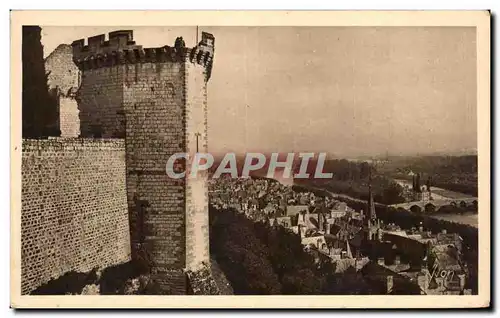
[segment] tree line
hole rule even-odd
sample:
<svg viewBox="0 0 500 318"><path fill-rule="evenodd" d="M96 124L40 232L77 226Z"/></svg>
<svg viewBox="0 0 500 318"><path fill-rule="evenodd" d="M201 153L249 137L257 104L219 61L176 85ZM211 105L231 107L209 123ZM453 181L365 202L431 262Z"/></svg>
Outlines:
<svg viewBox="0 0 500 318"><path fill-rule="evenodd" d="M353 162L343 159L340 160L326 160L324 167L324 171L334 174L331 179L298 179L294 180L295 184L299 185L320 187L333 193L344 194L357 199L364 200L368 200L370 169L372 174L371 185L374 200L379 203L388 205L406 202L403 196L403 188L395 182L379 173L366 162Z"/></svg>
<svg viewBox="0 0 500 318"><path fill-rule="evenodd" d="M410 180L408 175L409 171L421 173L424 178L432 177L432 185L441 188L462 193L468 194L473 196L477 196L478 186L478 170L477 155L468 155L466 156L430 156L410 158L397 162L391 174L398 178L404 178Z"/></svg>

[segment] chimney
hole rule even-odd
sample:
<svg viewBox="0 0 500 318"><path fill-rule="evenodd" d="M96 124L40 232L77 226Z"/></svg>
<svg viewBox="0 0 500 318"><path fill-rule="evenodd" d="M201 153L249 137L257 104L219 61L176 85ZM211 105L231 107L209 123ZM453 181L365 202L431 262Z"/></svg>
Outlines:
<svg viewBox="0 0 500 318"><path fill-rule="evenodd" d="M393 276L387 276L386 284L387 286L387 294L391 294L393 289Z"/></svg>
<svg viewBox="0 0 500 318"><path fill-rule="evenodd" d="M326 227L325 225L326 229L326 234L330 234L331 232L331 225L329 223L325 223Z"/></svg>
<svg viewBox="0 0 500 318"><path fill-rule="evenodd" d="M443 229L442 232L442 234L447 234L447 230L445 229Z"/></svg>
<svg viewBox="0 0 500 318"><path fill-rule="evenodd" d="M463 290L465 286L465 274L459 274L458 277L459 279L460 289Z"/></svg>
<svg viewBox="0 0 500 318"><path fill-rule="evenodd" d="M397 255L394 260L394 264L397 265L401 264L400 263L400 257L401 256Z"/></svg>
<svg viewBox="0 0 500 318"><path fill-rule="evenodd" d="M318 230L322 231L324 228L323 220L321 211L318 211L317 215L318 217Z"/></svg>
<svg viewBox="0 0 500 318"><path fill-rule="evenodd" d="M438 289L442 290L443 288L444 290L444 278L442 277L435 277L435 280L438 286Z"/></svg>

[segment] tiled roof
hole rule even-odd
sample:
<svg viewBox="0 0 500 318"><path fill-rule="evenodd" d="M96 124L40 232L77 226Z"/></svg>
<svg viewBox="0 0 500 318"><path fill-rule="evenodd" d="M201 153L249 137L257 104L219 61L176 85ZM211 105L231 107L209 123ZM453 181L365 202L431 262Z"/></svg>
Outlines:
<svg viewBox="0 0 500 318"><path fill-rule="evenodd" d="M306 211L308 210L308 206L306 205L290 205L288 206L287 207L287 214L288 216L295 215L299 214L301 211Z"/></svg>

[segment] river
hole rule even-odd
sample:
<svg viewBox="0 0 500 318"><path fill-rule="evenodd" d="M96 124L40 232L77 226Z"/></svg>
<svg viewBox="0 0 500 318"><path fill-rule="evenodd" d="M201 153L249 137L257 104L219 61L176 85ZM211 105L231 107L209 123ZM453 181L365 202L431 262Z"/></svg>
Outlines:
<svg viewBox="0 0 500 318"><path fill-rule="evenodd" d="M471 211L460 214L447 214L443 213L439 214L433 214L429 215L430 217L442 220L458 223L469 225L478 228L478 215L475 211ZM465 194L436 187L431 186L431 191L433 199L438 200L444 200L462 198L471 198L472 196ZM407 180L398 179L394 179L395 182L402 186L412 186L411 182Z"/></svg>

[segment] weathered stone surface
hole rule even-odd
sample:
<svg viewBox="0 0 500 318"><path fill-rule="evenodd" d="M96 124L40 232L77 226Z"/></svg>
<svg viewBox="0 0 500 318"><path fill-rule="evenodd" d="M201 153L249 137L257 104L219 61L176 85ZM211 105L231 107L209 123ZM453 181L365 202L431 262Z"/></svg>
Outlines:
<svg viewBox="0 0 500 318"><path fill-rule="evenodd" d="M45 69L48 74L47 79L49 91L56 96L59 102L59 124L61 132L61 137L78 137L80 133L80 125L78 105L75 99L75 94L79 85L79 70L73 61L73 57L72 46L65 44L60 44L45 60Z"/></svg>
<svg viewBox="0 0 500 318"><path fill-rule="evenodd" d="M130 243L125 181L125 145L123 140L102 140L54 138L46 140L23 140L22 159L22 170L21 255L22 294L27 293L50 280L70 271L87 272L94 268L101 268L130 260Z"/></svg>
<svg viewBox="0 0 500 318"><path fill-rule="evenodd" d="M45 69L48 74L47 79L49 89L58 89L63 96L70 96L69 92L74 88L77 88L79 84L79 70L73 61L73 57L72 46L65 44L60 44L45 60Z"/></svg>
<svg viewBox="0 0 500 318"><path fill-rule="evenodd" d="M217 284L212 276L211 270L209 264L203 264L195 271L188 271L187 274L188 275L191 292L194 295L220 295L221 293Z"/></svg>

